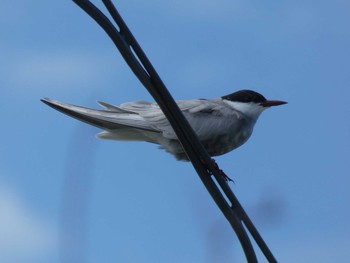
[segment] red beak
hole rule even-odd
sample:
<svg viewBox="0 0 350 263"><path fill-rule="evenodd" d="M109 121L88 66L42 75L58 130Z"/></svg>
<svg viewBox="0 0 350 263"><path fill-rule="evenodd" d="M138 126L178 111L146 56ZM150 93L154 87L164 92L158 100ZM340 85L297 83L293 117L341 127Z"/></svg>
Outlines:
<svg viewBox="0 0 350 263"><path fill-rule="evenodd" d="M263 102L260 104L264 107L278 106L279 105L287 104L288 103L284 101L274 100L267 100Z"/></svg>

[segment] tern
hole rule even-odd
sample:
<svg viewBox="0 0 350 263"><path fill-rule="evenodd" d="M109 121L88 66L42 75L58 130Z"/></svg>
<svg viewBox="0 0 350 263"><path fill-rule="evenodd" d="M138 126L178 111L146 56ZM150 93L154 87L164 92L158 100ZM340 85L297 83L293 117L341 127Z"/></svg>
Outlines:
<svg viewBox="0 0 350 263"><path fill-rule="evenodd" d="M275 106L286 104L288 102L277 100L268 100L262 95L257 92L250 90L239 90L239 91L214 99L206 99L180 100L176 102L183 114L186 118L210 156L218 156L229 152L244 144L252 134L254 126L261 113L266 109ZM169 122L160 108L158 104L145 101L128 102L117 106L99 101L97 102L105 109L101 110L97 110L65 103L46 98L41 101L53 108L79 120L104 130L96 136L99 138L120 141L143 141L157 144L163 149L172 154L176 159L181 160L188 161L188 158Z"/></svg>

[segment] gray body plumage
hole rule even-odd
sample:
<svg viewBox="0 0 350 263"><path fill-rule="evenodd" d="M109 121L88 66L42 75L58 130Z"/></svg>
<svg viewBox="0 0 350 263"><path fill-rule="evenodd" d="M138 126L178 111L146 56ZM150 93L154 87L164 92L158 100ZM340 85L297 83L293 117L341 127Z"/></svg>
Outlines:
<svg viewBox="0 0 350 263"><path fill-rule="evenodd" d="M82 121L106 130L96 136L100 138L121 141L144 141L157 144L162 148L173 155L179 160L188 160L187 156L178 140L171 126L158 105L144 101L124 103L119 106L112 105L102 102L98 103L105 108L102 110L96 110L64 103L49 99L44 99L43 102L54 108ZM248 110L240 102L236 103L220 98L217 99L201 99L177 101L178 106L196 133L203 145L211 156L215 156L224 154L240 146L247 141L251 134L257 119L264 108L261 106L255 106Z"/></svg>

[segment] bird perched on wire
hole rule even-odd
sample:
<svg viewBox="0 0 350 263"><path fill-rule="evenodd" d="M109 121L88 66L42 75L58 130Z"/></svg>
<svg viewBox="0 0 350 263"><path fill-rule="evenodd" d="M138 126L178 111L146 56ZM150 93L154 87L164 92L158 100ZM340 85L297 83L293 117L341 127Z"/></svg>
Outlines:
<svg viewBox="0 0 350 263"><path fill-rule="evenodd" d="M176 102L183 114L186 118L210 156L216 156L224 154L233 150L245 143L252 134L255 123L262 112L269 107L285 104L288 102L276 100L268 100L260 94L251 90L241 90L220 98L208 99L180 100ZM129 102L116 106L103 102L97 102L105 109L101 110L91 109L84 107L69 104L46 98L41 101L53 108L79 120L105 130L97 135L98 138L122 141L144 141L157 144L162 148L173 155L179 160L189 160L169 122L160 108L157 104L145 101Z"/></svg>

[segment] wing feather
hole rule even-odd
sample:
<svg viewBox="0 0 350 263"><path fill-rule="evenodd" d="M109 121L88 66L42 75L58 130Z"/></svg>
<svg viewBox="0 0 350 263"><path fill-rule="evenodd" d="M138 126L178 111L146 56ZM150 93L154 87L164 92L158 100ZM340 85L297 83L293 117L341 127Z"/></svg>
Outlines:
<svg viewBox="0 0 350 263"><path fill-rule="evenodd" d="M220 99L212 99L210 100L200 99L194 100L181 100L176 102L180 109L191 125L199 137L206 136L207 130L205 129L215 129L215 127L208 127L212 124L208 120L208 116L217 119L214 121L225 121L223 117L229 114L232 114L232 108L227 107L225 104L220 103ZM164 137L171 139L177 139L176 135L164 114L158 105L143 101L138 102L131 102L120 105L120 108L124 110L136 113L146 121L152 129L157 130L162 132Z"/></svg>
<svg viewBox="0 0 350 263"><path fill-rule="evenodd" d="M68 104L53 100L45 99L44 102L53 107L71 116L101 128L109 130L119 129L127 126L127 127L162 133L163 136L168 139L178 139L170 124L160 108L157 104L145 101L141 101L124 103L119 106L115 106L104 102L97 102L106 109L104 110L96 110L74 105ZM190 124L201 140L205 140L215 135L221 134L230 125L232 125L227 116L231 117L235 115L239 118L239 114L226 104L222 103L221 99L197 99L195 100L183 100L177 101L178 106Z"/></svg>

